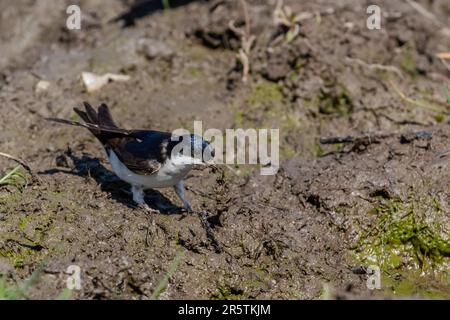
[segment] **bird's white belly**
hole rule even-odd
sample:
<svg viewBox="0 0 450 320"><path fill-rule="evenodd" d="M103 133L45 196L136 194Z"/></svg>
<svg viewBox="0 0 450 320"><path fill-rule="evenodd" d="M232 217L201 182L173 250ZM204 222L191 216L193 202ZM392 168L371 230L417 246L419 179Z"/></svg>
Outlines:
<svg viewBox="0 0 450 320"><path fill-rule="evenodd" d="M130 184L136 186L141 186L146 189L153 188L161 188L174 186L178 182L184 178L187 173L192 169L192 165L182 165L178 164L176 165L168 159L161 168L156 172L150 175L140 175L133 172L126 167L112 150L109 150L109 161L115 174L121 179Z"/></svg>

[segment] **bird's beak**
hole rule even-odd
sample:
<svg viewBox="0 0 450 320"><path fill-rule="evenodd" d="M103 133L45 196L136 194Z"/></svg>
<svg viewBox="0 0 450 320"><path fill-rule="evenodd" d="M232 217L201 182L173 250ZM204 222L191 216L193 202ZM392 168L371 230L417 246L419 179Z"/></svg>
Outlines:
<svg viewBox="0 0 450 320"><path fill-rule="evenodd" d="M215 163L213 158L212 160L211 160L204 162L204 165L210 167L217 169L217 165Z"/></svg>

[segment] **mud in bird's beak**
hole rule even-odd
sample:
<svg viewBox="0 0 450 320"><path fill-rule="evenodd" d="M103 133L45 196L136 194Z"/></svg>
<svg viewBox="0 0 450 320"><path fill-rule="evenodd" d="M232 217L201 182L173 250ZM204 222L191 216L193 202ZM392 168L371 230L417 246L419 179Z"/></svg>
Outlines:
<svg viewBox="0 0 450 320"><path fill-rule="evenodd" d="M203 150L202 157L202 163L205 165L214 165L215 151L213 145L206 141L203 141L203 145L202 152Z"/></svg>

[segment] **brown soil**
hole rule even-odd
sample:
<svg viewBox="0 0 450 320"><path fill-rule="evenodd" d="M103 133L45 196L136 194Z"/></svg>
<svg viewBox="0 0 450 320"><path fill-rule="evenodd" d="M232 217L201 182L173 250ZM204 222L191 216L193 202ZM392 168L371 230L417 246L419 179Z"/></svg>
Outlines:
<svg viewBox="0 0 450 320"><path fill-rule="evenodd" d="M22 191L10 185L0 189L0 273L11 285L22 280L44 263L39 282L30 289L29 297L54 299L65 287L69 264L81 267L82 289L71 293L75 299L119 298L148 299L178 256L182 258L159 299L213 298L300 299L402 296L450 298L450 173L448 160L436 156L448 149L450 106L442 90L449 84L450 72L435 54L450 51L450 5L447 0L419 1L436 19L427 19L405 1L380 1L383 15L381 31L366 29L366 8L372 2L355 0L285 1L295 13L314 12L314 16L300 22L300 34L290 42L273 22L274 1L247 0L255 42L250 54L251 70L247 84L241 81L242 69L235 57L241 42L229 27L231 19L241 26L245 21L239 1L178 1L172 9L152 11L132 21L111 21L131 9L131 1L77 0L85 17L78 32L65 29L66 9L71 1L22 0L0 5L0 151L19 157L28 163L36 175ZM184 215L169 209L153 216L154 224L149 226L147 214L133 207L127 184L115 177L98 142L85 130L46 122L43 117L75 118L72 109L86 100L94 104L107 103L120 126L171 131L177 128L192 128L194 120L203 120L203 128L280 128L282 167L276 176L260 176L258 166L241 166L232 171L193 170L187 178L187 195L197 213ZM81 71L124 73L132 76L129 82L113 82L88 95L80 82ZM158 39L175 54L147 58L138 48L139 39ZM376 264L382 271L382 289L373 291L366 289L366 267ZM180 204L172 190L148 191L147 203L162 202ZM355 143L324 145L318 139L330 136L361 136ZM12 161L0 157L1 177L15 166ZM35 92L39 79L51 82L46 92ZM377 68L370 64L385 65L389 68Z"/></svg>

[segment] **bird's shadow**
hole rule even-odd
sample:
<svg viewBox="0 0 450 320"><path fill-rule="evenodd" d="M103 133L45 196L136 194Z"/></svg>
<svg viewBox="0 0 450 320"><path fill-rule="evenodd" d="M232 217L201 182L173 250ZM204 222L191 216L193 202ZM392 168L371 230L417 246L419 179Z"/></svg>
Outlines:
<svg viewBox="0 0 450 320"><path fill-rule="evenodd" d="M62 173L74 175L87 178L93 178L101 188L102 191L109 193L114 200L131 208L137 208L133 201L130 185L122 180L100 163L100 159L84 154L80 157L73 154L69 149L63 154L59 155L56 159L58 167L45 170L37 173L41 175L50 175L58 173ZM170 214L181 213L183 209L174 205L168 198L158 191L152 189L146 191L145 200L148 206L153 209L158 211L163 214ZM67 167L67 169L62 169L62 166Z"/></svg>
<svg viewBox="0 0 450 320"><path fill-rule="evenodd" d="M171 9L183 6L188 4L200 0L171 0L167 1L163 0L141 0L135 2L127 11L112 19L111 22L123 21L123 26L127 27L135 25L136 20L141 19L154 13L166 9ZM206 2L209 0L204 0L202 1Z"/></svg>

